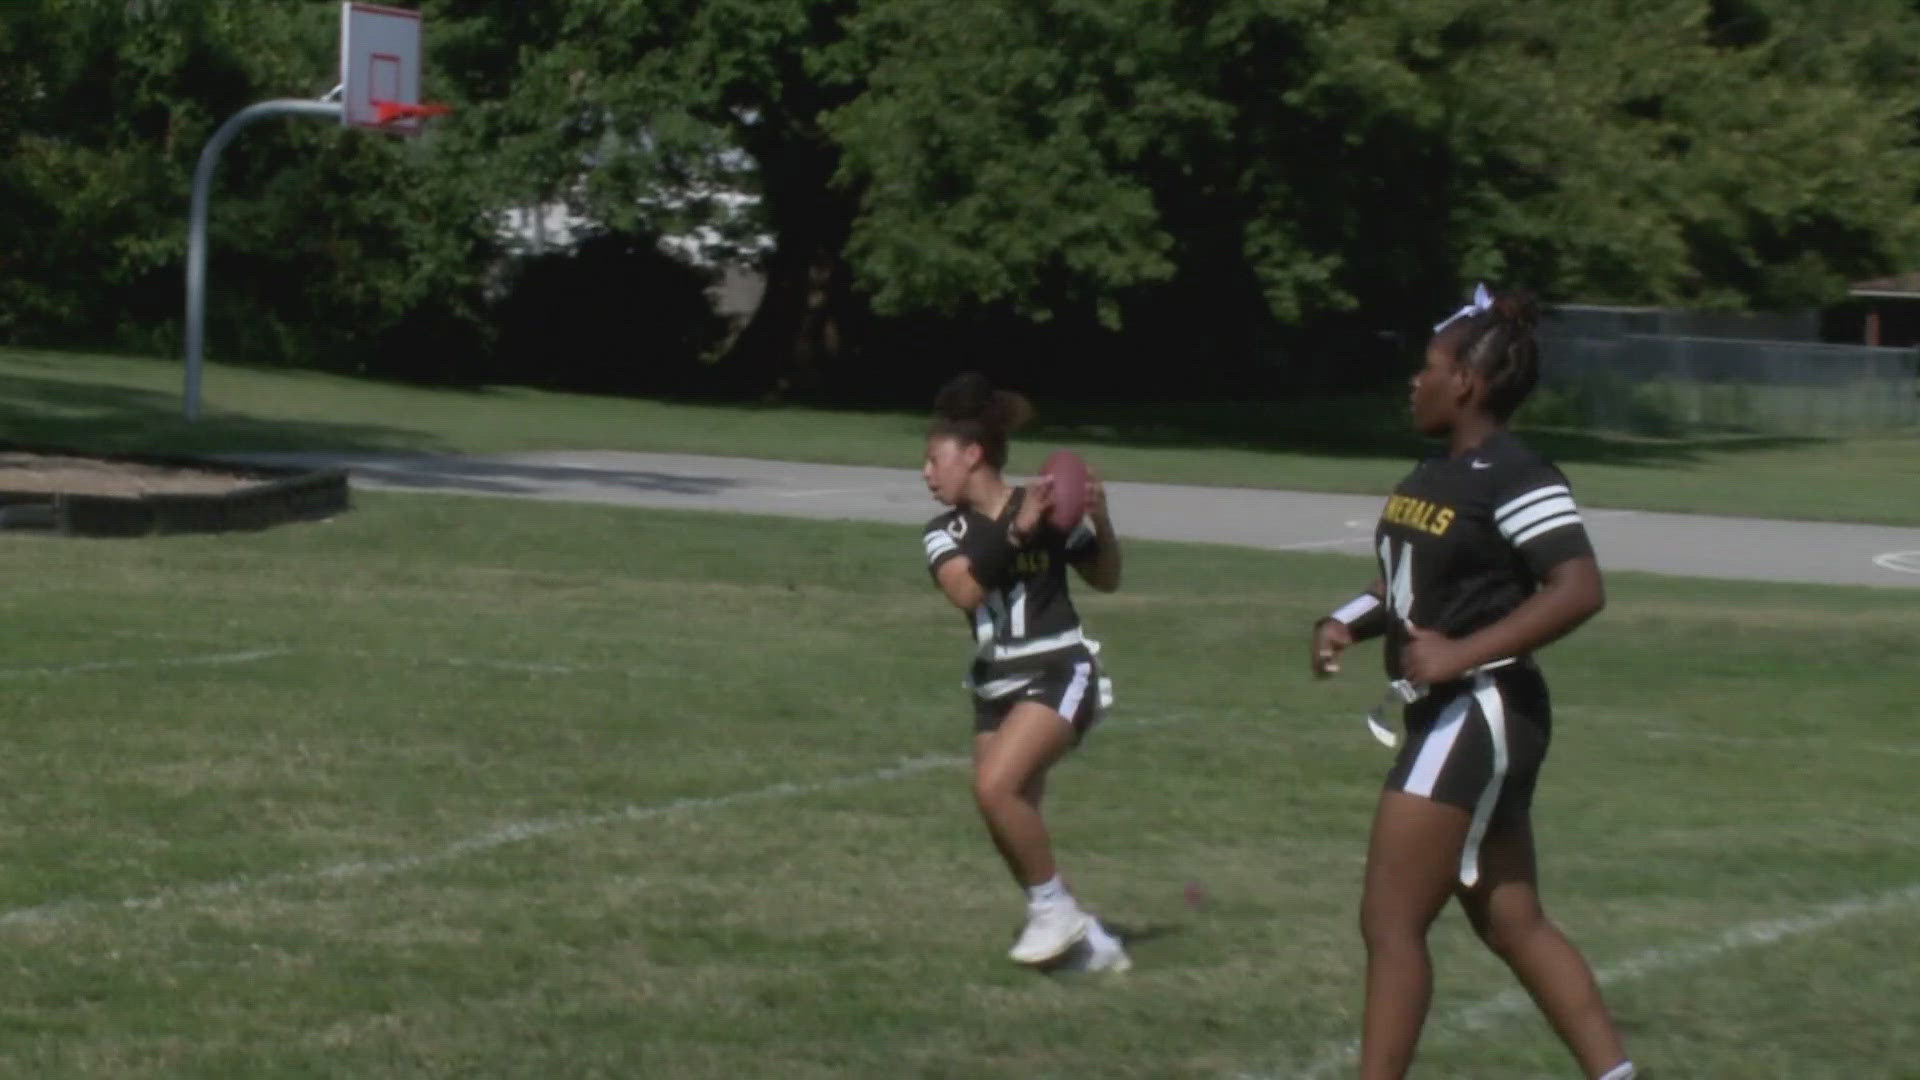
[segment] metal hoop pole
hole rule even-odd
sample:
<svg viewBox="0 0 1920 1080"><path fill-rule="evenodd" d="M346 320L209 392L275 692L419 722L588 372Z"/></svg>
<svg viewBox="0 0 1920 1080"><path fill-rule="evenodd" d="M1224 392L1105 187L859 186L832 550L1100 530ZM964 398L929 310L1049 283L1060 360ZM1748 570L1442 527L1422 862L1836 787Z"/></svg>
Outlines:
<svg viewBox="0 0 1920 1080"><path fill-rule="evenodd" d="M302 114L340 119L343 107L338 101L315 101L300 99L275 99L248 106L229 118L215 132L201 153L194 175L190 211L186 281L184 402L187 421L198 420L204 329L204 321L208 202L214 173L221 152L244 127L268 115Z"/></svg>

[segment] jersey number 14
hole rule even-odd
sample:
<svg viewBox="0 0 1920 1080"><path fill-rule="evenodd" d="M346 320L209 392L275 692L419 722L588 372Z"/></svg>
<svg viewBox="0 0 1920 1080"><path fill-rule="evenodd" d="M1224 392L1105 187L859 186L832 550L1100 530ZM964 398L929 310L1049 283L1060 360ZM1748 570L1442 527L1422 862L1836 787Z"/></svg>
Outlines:
<svg viewBox="0 0 1920 1080"><path fill-rule="evenodd" d="M1414 603L1412 562L1413 550L1411 543L1400 544L1397 561L1394 541L1389 537L1381 537L1379 549L1383 580L1386 584L1387 600L1391 610L1402 623L1410 623Z"/></svg>

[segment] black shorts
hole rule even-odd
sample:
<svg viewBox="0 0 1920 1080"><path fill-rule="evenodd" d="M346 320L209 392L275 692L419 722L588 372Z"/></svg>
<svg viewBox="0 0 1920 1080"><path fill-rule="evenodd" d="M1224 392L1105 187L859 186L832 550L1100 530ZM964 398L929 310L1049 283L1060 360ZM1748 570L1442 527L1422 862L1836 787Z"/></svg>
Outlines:
<svg viewBox="0 0 1920 1080"><path fill-rule="evenodd" d="M1473 816L1461 862L1461 882L1471 887L1478 878L1478 848L1485 836L1527 816L1550 739L1551 724L1550 703L1544 679L1537 668L1525 662L1433 688L1426 698L1407 707L1404 714L1407 737L1386 780L1386 787L1462 808Z"/></svg>
<svg viewBox="0 0 1920 1080"><path fill-rule="evenodd" d="M976 734L995 731L1015 706L1024 702L1037 702L1060 714L1072 727L1076 742L1097 724L1101 715L1102 679L1098 664L1083 652L1047 667L1036 673L1031 681L1013 692L991 699L975 697L975 716L974 729Z"/></svg>

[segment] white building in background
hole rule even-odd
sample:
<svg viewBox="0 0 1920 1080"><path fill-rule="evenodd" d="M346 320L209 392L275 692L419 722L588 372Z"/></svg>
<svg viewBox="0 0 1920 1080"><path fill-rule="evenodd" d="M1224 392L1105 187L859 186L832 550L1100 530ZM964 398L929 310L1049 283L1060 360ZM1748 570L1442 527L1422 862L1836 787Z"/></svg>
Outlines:
<svg viewBox="0 0 1920 1080"><path fill-rule="evenodd" d="M647 201L648 209L675 210L697 200L711 201L718 207L724 223L736 226L728 230L707 223L686 232L661 237L659 250L691 266L715 272L717 280L707 291L719 315L744 321L756 309L764 290L764 280L757 267L759 259L774 249L774 237L754 230L753 214L759 203L758 195L729 189L678 193ZM568 251L591 230L596 222L560 202L533 207L508 208L501 216L498 233L515 255L530 256Z"/></svg>
<svg viewBox="0 0 1920 1080"><path fill-rule="evenodd" d="M540 255L570 249L590 223L588 219L574 212L563 203L552 203L541 206L508 208L502 215L496 233L517 256Z"/></svg>

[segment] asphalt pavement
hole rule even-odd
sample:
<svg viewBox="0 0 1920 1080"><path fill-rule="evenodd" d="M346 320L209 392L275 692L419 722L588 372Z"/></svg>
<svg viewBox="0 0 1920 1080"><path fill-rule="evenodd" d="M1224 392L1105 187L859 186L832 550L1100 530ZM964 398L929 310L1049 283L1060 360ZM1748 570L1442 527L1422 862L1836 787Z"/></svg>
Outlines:
<svg viewBox="0 0 1920 1080"><path fill-rule="evenodd" d="M247 460L273 464L347 467L354 485L363 489L414 491L920 525L937 512L917 471L689 455L604 451L574 451L463 457L254 453ZM1722 579L1920 588L1920 529L1586 508L1582 513L1604 568ZM1323 550L1365 554L1382 499L1370 496L1115 481L1108 484L1110 506L1123 536L1232 545L1269 550Z"/></svg>

